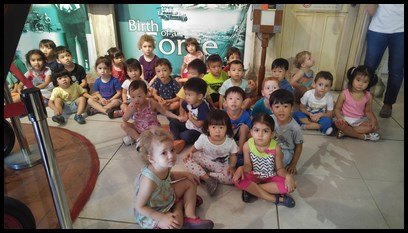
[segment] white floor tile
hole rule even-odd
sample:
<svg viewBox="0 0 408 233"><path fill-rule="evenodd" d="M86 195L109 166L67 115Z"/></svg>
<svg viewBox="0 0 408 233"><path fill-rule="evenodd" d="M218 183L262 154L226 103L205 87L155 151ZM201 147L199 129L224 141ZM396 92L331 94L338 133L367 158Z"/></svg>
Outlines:
<svg viewBox="0 0 408 233"><path fill-rule="evenodd" d="M355 165L354 160L350 151L344 149L343 141L332 136L324 136L304 135L304 140L302 152L297 166L298 174L311 174L325 176L337 176L345 178L361 178Z"/></svg>
<svg viewBox="0 0 408 233"><path fill-rule="evenodd" d="M367 180L366 182L373 197L390 228L395 229L404 229L404 182L395 182L377 181Z"/></svg>
<svg viewBox="0 0 408 233"><path fill-rule="evenodd" d="M130 159L111 160L106 166L98 178L93 192L89 200L80 214L80 217L121 221L130 222L134 222L132 209L133 207L133 185L136 175L139 171L136 167L138 161L134 158L128 158Z"/></svg>
<svg viewBox="0 0 408 233"><path fill-rule="evenodd" d="M360 179L356 179L310 175L297 176L298 187L292 196L298 204L292 209L282 206L278 207L279 224L281 229L293 228L297 229L302 228L389 228L375 203L365 183Z"/></svg>
<svg viewBox="0 0 408 233"><path fill-rule="evenodd" d="M404 182L404 141L381 140L376 142L371 142L347 138L343 139L346 150L351 152L357 168L363 179L368 180L387 181Z"/></svg>

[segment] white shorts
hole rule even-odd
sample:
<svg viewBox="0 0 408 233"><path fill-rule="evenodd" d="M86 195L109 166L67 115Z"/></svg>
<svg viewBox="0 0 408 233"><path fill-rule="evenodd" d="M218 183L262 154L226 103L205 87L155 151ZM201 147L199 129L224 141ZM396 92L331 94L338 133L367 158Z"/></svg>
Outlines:
<svg viewBox="0 0 408 233"><path fill-rule="evenodd" d="M368 121L368 119L365 115L365 117L355 118L344 116L345 121L351 126L354 127L361 125L362 123Z"/></svg>

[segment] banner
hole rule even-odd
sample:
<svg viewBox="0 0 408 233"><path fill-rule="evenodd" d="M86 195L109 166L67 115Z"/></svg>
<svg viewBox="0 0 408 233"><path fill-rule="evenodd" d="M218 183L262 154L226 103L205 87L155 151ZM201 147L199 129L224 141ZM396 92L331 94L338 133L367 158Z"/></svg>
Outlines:
<svg viewBox="0 0 408 233"><path fill-rule="evenodd" d="M179 74L183 59L187 53L185 49L185 39L192 37L197 39L206 58L212 54L219 54L226 65L226 55L228 48L234 46L241 50L241 59L244 59L244 52L246 25L246 20L249 4L119 4L115 6L120 42L120 48L125 55L125 59L132 58L138 59L143 54L138 48L138 43L140 36L146 33L153 36L156 42L154 53L161 58L166 58L171 62L173 69L173 74Z"/></svg>
<svg viewBox="0 0 408 233"><path fill-rule="evenodd" d="M50 39L58 46L67 46L71 52L73 57L73 61L83 66L89 72L95 60L95 47L90 32L89 22L86 9L84 4L32 4L30 11L27 17L19 43L17 47L17 53L20 53L24 57L27 52L33 49L39 49L39 42L43 39Z"/></svg>

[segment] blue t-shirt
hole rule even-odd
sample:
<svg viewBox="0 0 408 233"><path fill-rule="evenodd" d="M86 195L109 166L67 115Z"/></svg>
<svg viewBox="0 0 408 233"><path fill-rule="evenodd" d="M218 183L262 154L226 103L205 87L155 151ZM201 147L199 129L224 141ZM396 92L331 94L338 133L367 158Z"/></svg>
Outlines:
<svg viewBox="0 0 408 233"><path fill-rule="evenodd" d="M64 66L60 63L59 63L56 60L46 63L46 66L50 68L52 72L56 72L54 71L56 70L63 67Z"/></svg>
<svg viewBox="0 0 408 233"><path fill-rule="evenodd" d="M293 95L294 91L294 90L292 86L291 86L289 81L285 78L279 82L279 85L280 89L284 89L290 91Z"/></svg>
<svg viewBox="0 0 408 233"><path fill-rule="evenodd" d="M174 79L170 77L170 82L166 84L162 83L162 82L159 77L155 79L151 86L152 88L156 89L159 96L166 100L174 98L180 89L180 87L178 83Z"/></svg>
<svg viewBox="0 0 408 233"><path fill-rule="evenodd" d="M103 98L108 99L109 99L115 95L117 90L121 91L121 86L117 78L114 78L112 75L110 79L107 83L102 82L102 81L101 77L99 77L95 80L94 87L94 91L99 93Z"/></svg>
<svg viewBox="0 0 408 233"><path fill-rule="evenodd" d="M251 115L253 117L257 114L262 113L264 113L271 116L272 112L270 108L266 107L264 102L265 100L265 98L261 98L255 103L252 110Z"/></svg>
<svg viewBox="0 0 408 233"><path fill-rule="evenodd" d="M249 113L245 110L243 110L241 115L236 119L231 119L231 122L233 130L240 127L243 124L245 124L249 127L247 128L251 128L251 119ZM225 109L224 111L226 111Z"/></svg>

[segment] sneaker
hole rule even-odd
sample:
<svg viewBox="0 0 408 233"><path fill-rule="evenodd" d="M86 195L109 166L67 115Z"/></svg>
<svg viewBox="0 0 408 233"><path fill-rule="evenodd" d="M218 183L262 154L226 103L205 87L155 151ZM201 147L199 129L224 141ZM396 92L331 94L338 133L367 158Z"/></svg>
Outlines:
<svg viewBox="0 0 408 233"><path fill-rule="evenodd" d="M61 115L55 115L52 117L52 121L53 121L61 125L64 124L65 124L65 118Z"/></svg>
<svg viewBox="0 0 408 233"><path fill-rule="evenodd" d="M379 116L382 118L387 118L391 117L392 113L392 107L391 107L384 105L383 105L379 113Z"/></svg>
<svg viewBox="0 0 408 233"><path fill-rule="evenodd" d="M333 133L333 128L331 127L329 127L325 132L326 135L331 135L332 131Z"/></svg>
<svg viewBox="0 0 408 233"><path fill-rule="evenodd" d="M182 229L213 229L214 225L214 223L210 220L205 220L198 218L200 217L193 219L195 218L191 218L185 217Z"/></svg>
<svg viewBox="0 0 408 233"><path fill-rule="evenodd" d="M80 124L85 124L86 122L82 115L79 115L75 114L74 119L76 121Z"/></svg>
<svg viewBox="0 0 408 233"><path fill-rule="evenodd" d="M205 181L206 186L210 196L212 196L216 190L218 185L218 181L215 178L211 177L209 179Z"/></svg>
<svg viewBox="0 0 408 233"><path fill-rule="evenodd" d="M99 112L97 110L91 107L90 106L87 110L87 115L90 116L97 114Z"/></svg>
<svg viewBox="0 0 408 233"><path fill-rule="evenodd" d="M257 197L248 192L244 190L242 192L242 198L243 202L250 203L258 199L257 198Z"/></svg>
<svg viewBox="0 0 408 233"><path fill-rule="evenodd" d="M129 146L135 143L137 141L131 137L127 135L127 137L126 135L123 139L123 142L125 146Z"/></svg>
<svg viewBox="0 0 408 233"><path fill-rule="evenodd" d="M113 118L118 118L123 116L124 114L125 113L121 110L115 110L113 113Z"/></svg>
<svg viewBox="0 0 408 233"><path fill-rule="evenodd" d="M135 147L137 151L140 151L140 136L139 138L135 140Z"/></svg>
<svg viewBox="0 0 408 233"><path fill-rule="evenodd" d="M374 132L374 133L365 134L364 136L364 140L378 141L380 139L380 135L378 133Z"/></svg>
<svg viewBox="0 0 408 233"><path fill-rule="evenodd" d="M178 154L184 149L185 145L185 141L183 140L174 140L173 144L174 148L176 154Z"/></svg>
<svg viewBox="0 0 408 233"><path fill-rule="evenodd" d="M338 140L339 139L345 136L345 134L340 130L338 130L337 135Z"/></svg>

